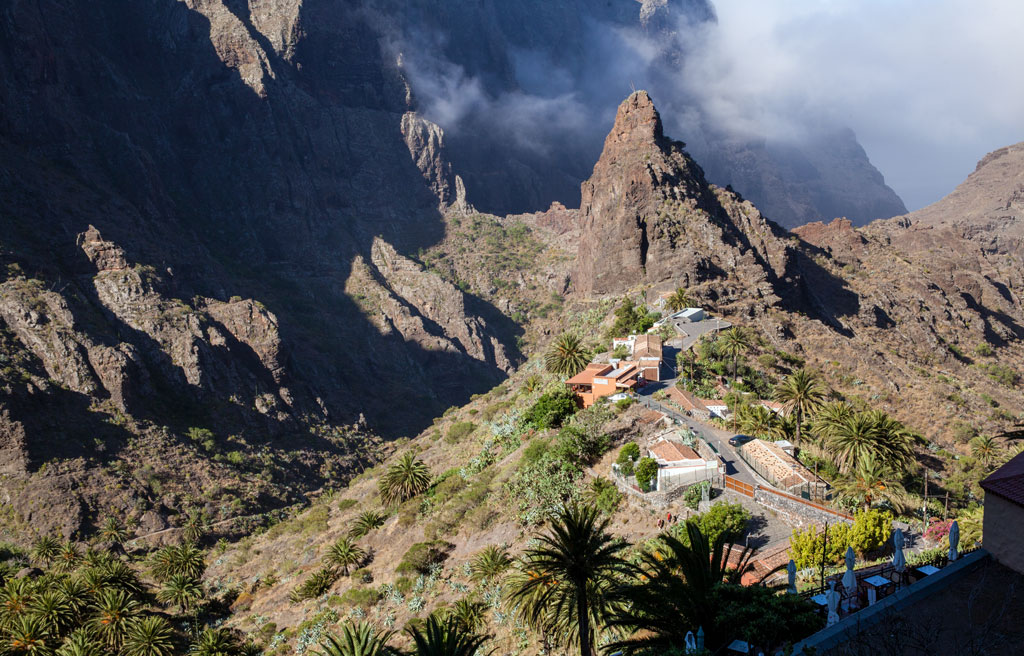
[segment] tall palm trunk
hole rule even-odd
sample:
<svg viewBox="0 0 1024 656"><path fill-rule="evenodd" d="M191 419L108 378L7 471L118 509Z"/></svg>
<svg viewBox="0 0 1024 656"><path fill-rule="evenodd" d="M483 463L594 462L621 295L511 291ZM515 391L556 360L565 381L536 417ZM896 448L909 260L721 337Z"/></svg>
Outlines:
<svg viewBox="0 0 1024 656"><path fill-rule="evenodd" d="M586 582L584 581L582 585L577 585L577 607L579 634L580 652L581 656L593 656L590 640L590 632L588 607L586 595Z"/></svg>

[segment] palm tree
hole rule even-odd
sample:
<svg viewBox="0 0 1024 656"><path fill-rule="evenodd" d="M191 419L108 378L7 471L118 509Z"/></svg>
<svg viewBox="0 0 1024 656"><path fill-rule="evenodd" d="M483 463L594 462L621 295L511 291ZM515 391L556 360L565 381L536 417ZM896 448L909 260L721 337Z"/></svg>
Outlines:
<svg viewBox="0 0 1024 656"><path fill-rule="evenodd" d="M565 509L553 519L547 533L537 536L538 546L526 550L522 562L523 572L510 593L510 599L519 606L519 613L524 620L538 630L557 631L571 642L577 642L581 656L590 656L593 651L593 622L602 620L610 608L606 596L616 577L629 574L634 570L621 556L627 544L614 538L607 530L610 519L601 518L597 508L573 506Z"/></svg>
<svg viewBox="0 0 1024 656"><path fill-rule="evenodd" d="M447 611L447 615L452 618L457 623L461 630L467 633L475 633L483 626L486 607L480 602L467 598L462 598L454 603Z"/></svg>
<svg viewBox="0 0 1024 656"><path fill-rule="evenodd" d="M505 550L496 545L489 545L482 550L473 560L471 564L472 576L474 580L481 581L486 581L492 579L510 567L513 562Z"/></svg>
<svg viewBox="0 0 1024 656"><path fill-rule="evenodd" d="M34 596L33 586L31 580L26 578L21 579L11 578L0 588L0 627L9 625L22 615L26 613Z"/></svg>
<svg viewBox="0 0 1024 656"><path fill-rule="evenodd" d="M234 636L228 630L208 628L201 633L188 652L190 656L237 656L240 651L240 646Z"/></svg>
<svg viewBox="0 0 1024 656"><path fill-rule="evenodd" d="M813 415L812 428L815 435L820 439L826 442L832 438L840 426L847 422L855 413L854 409L849 403L839 401L822 404Z"/></svg>
<svg viewBox="0 0 1024 656"><path fill-rule="evenodd" d="M132 620L128 626L127 633L120 655L125 656L172 656L174 649L171 627L165 619L157 616L150 616L144 618Z"/></svg>
<svg viewBox="0 0 1024 656"><path fill-rule="evenodd" d="M607 624L608 628L624 631L626 636L604 647L609 652L621 650L625 654L666 653L683 648L686 633L703 627L708 647L714 649L734 631L735 627L724 627L721 611L723 586L738 586L744 574L753 570L753 549L741 546L736 557L732 556L735 546L726 543L731 537L723 533L710 543L697 524L691 521L685 524L688 545L670 533L662 533L654 550L642 552L640 559L640 575L621 584L613 594L620 603ZM778 570L774 570L762 577L762 581ZM736 563L736 567L729 567L730 560Z"/></svg>
<svg viewBox="0 0 1024 656"><path fill-rule="evenodd" d="M903 424L881 410L873 410L866 413L874 421L877 440L876 452L882 460L884 464L897 471L903 470L913 459L913 444L915 437Z"/></svg>
<svg viewBox="0 0 1024 656"><path fill-rule="evenodd" d="M348 537L342 537L333 544L329 549L327 554L324 559L327 565L341 567L343 575L348 575L348 570L350 565L358 565L366 556L365 550L358 546Z"/></svg>
<svg viewBox="0 0 1024 656"><path fill-rule="evenodd" d="M129 623L139 612L140 606L126 591L114 588L108 588L101 592L94 605L94 612L87 625L104 644L115 650L119 649L127 633Z"/></svg>
<svg viewBox="0 0 1024 656"><path fill-rule="evenodd" d="M208 529L208 523L204 514L200 509L189 513L183 526L183 537L188 542L194 543L198 542Z"/></svg>
<svg viewBox="0 0 1024 656"><path fill-rule="evenodd" d="M366 535L371 531L382 525L385 520L384 514L373 510L368 510L363 512L358 516L349 532L349 536L353 539L358 539Z"/></svg>
<svg viewBox="0 0 1024 656"><path fill-rule="evenodd" d="M105 521L99 532L100 536L103 540L119 544L123 542L127 537L128 533L122 524L114 517L110 516Z"/></svg>
<svg viewBox="0 0 1024 656"><path fill-rule="evenodd" d="M66 572L73 570L76 566L81 557L77 545L70 541L65 541L59 550L54 562L53 566L57 571Z"/></svg>
<svg viewBox="0 0 1024 656"><path fill-rule="evenodd" d="M57 656L105 656L109 653L103 647L86 629L80 628L71 633L64 641L61 646L56 652Z"/></svg>
<svg viewBox="0 0 1024 656"><path fill-rule="evenodd" d="M91 596L88 588L84 582L79 578L66 577L57 584L57 591L64 597L70 608L74 618L81 619L85 611L91 600Z"/></svg>
<svg viewBox="0 0 1024 656"><path fill-rule="evenodd" d="M836 465L842 473L847 474L855 470L858 462L875 453L878 446L877 422L867 413L853 413L842 423L832 428L828 442L829 450L833 453Z"/></svg>
<svg viewBox="0 0 1024 656"><path fill-rule="evenodd" d="M195 544L188 543L177 546L167 546L157 551L152 558L152 570L154 577L161 581L166 581L176 574L184 575L196 579L200 578L205 570L205 563L202 552Z"/></svg>
<svg viewBox="0 0 1024 656"><path fill-rule="evenodd" d="M29 613L39 619L46 628L48 636L52 639L60 639L73 624L75 619L74 609L65 596L58 589L51 589L40 592L29 604Z"/></svg>
<svg viewBox="0 0 1024 656"><path fill-rule="evenodd" d="M203 597L203 591L199 580L182 574L175 574L162 586L157 595L157 600L166 605L172 604L178 606L181 614L187 613Z"/></svg>
<svg viewBox="0 0 1024 656"><path fill-rule="evenodd" d="M971 442L971 455L980 462L983 466L987 468L998 458L1001 448L992 436L975 437Z"/></svg>
<svg viewBox="0 0 1024 656"><path fill-rule="evenodd" d="M318 656L390 656L398 653L387 645L395 632L385 632L379 633L371 623L361 622L354 624L350 621L346 621L341 627L341 635L328 634L326 638L321 644L321 651L313 652Z"/></svg>
<svg viewBox="0 0 1024 656"><path fill-rule="evenodd" d="M868 510L874 502L881 500L887 500L895 506L901 505L905 492L892 470L873 454L869 454L858 462L855 470L839 482L837 486L837 494L841 498L850 500L862 506L864 510Z"/></svg>
<svg viewBox="0 0 1024 656"><path fill-rule="evenodd" d="M739 408L736 413L741 429L749 435L762 437L771 435L774 427L779 422L776 414L767 408L761 405L746 405Z"/></svg>
<svg viewBox="0 0 1024 656"><path fill-rule="evenodd" d="M48 535L40 536L34 543L30 555L32 561L38 564L48 566L57 556L61 547L60 541L53 537Z"/></svg>
<svg viewBox="0 0 1024 656"><path fill-rule="evenodd" d="M431 615L426 621L422 630L411 626L407 631L414 643L414 656L474 656L489 637L464 631L452 617L444 621L435 615Z"/></svg>
<svg viewBox="0 0 1024 656"><path fill-rule="evenodd" d="M33 615L22 615L15 620L7 630L7 638L4 653L46 656L53 653L48 642L50 635L43 620Z"/></svg>
<svg viewBox="0 0 1024 656"><path fill-rule="evenodd" d="M774 396L776 400L782 402L788 411L795 416L795 440L797 448L801 445L802 433L802 425L805 417L811 414L821 406L825 391L815 374L802 367L789 376L776 388Z"/></svg>
<svg viewBox="0 0 1024 656"><path fill-rule="evenodd" d="M125 591L133 596L137 596L141 594L143 590L143 586L135 572L126 563L116 560L112 560L102 565L99 569L103 579L103 587L114 587Z"/></svg>
<svg viewBox="0 0 1024 656"><path fill-rule="evenodd" d="M682 287L678 287L668 298L666 302L669 310L674 313L684 309L692 305L692 301L686 289Z"/></svg>
<svg viewBox="0 0 1024 656"><path fill-rule="evenodd" d="M561 376L572 377L584 369L590 361L591 354L584 346L582 340L579 336L569 333L564 333L553 341L544 356L545 367L550 372Z"/></svg>
<svg viewBox="0 0 1024 656"><path fill-rule="evenodd" d="M735 383L738 372L738 358L752 347L752 343L746 331L737 326L735 326L724 332L718 340L719 346L723 354L732 359L733 367L733 379Z"/></svg>
<svg viewBox="0 0 1024 656"><path fill-rule="evenodd" d="M406 452L398 461L390 466L378 484L380 494L385 506L392 506L403 502L427 490L430 484L431 478L429 470L423 462L417 459L412 452Z"/></svg>

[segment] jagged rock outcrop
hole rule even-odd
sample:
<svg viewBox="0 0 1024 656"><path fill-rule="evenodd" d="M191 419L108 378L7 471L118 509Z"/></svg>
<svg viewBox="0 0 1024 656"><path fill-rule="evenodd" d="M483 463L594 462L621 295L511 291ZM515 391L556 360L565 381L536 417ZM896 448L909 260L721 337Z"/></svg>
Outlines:
<svg viewBox="0 0 1024 656"><path fill-rule="evenodd" d="M771 304L779 301L775 284L792 264L792 255L780 229L761 216L755 207L732 193L708 184L699 166L683 151L683 144L665 137L659 115L648 93L639 90L622 103L591 178L582 184L581 232L574 286L583 295L615 294L646 284L657 288L692 287L711 280L721 283L715 294L726 299L732 295Z"/></svg>

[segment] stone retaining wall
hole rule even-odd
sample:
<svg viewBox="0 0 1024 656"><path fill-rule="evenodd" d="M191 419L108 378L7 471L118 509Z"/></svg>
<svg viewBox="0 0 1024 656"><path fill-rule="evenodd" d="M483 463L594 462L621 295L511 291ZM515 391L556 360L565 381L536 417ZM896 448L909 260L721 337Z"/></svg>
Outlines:
<svg viewBox="0 0 1024 656"><path fill-rule="evenodd" d="M754 501L774 512L786 523L798 528L803 528L810 525L834 524L838 522L852 523L852 517L787 494L757 486L754 492Z"/></svg>

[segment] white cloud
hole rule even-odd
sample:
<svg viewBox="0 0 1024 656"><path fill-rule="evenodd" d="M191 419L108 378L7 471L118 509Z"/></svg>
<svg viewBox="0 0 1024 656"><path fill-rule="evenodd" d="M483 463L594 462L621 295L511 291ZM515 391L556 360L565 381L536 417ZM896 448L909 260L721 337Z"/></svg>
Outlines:
<svg viewBox="0 0 1024 656"><path fill-rule="evenodd" d="M986 152L1024 139L1024 92L1019 68L1024 59L1024 3L995 0L960 1L944 0L826 0L800 3L790 0L722 0L716 3L719 24L691 31L690 54L679 81L699 97L706 114L730 131L786 139L798 139L810 122L824 121L853 128L872 160L911 209L936 201L960 182Z"/></svg>

